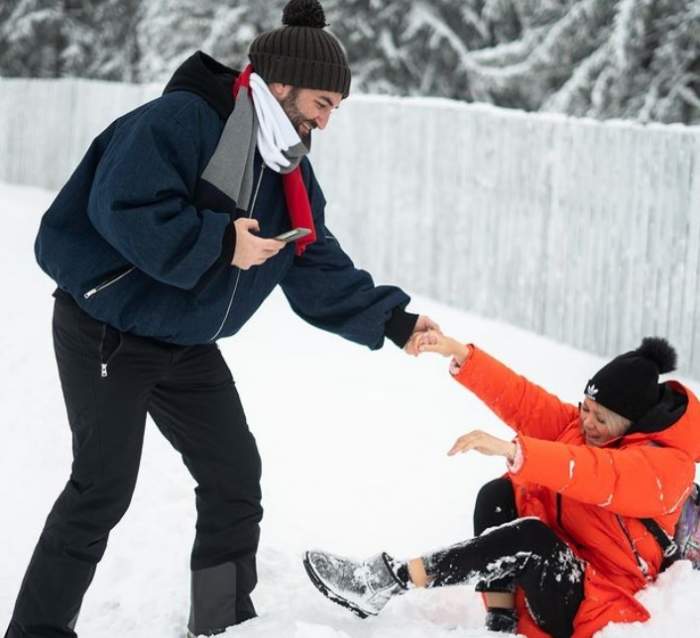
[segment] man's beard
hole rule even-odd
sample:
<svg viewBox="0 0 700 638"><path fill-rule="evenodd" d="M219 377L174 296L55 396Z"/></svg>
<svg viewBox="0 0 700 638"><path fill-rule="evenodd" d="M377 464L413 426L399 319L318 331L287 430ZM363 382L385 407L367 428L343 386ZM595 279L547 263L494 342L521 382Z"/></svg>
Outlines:
<svg viewBox="0 0 700 638"><path fill-rule="evenodd" d="M302 142L309 151L311 148L311 130L306 133L302 133L300 129L302 125L307 125L309 129L313 129L317 126L315 122L305 117L298 107L297 103L298 101L299 89L295 87L291 89L288 95L279 102L300 137Z"/></svg>

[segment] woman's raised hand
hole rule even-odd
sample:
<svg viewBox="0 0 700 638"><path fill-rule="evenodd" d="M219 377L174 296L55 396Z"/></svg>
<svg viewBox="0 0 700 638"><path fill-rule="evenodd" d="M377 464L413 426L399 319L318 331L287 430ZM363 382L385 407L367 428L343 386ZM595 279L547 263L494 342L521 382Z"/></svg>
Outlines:
<svg viewBox="0 0 700 638"><path fill-rule="evenodd" d="M447 357L451 356L455 358L460 366L467 357L469 353L468 347L451 337L442 334L436 331L430 330L422 334L417 336L416 346L419 353L426 352L434 352Z"/></svg>
<svg viewBox="0 0 700 638"><path fill-rule="evenodd" d="M434 330L429 330L422 334L416 336L416 345L419 352L433 352L447 356L452 356L452 345L453 339Z"/></svg>
<svg viewBox="0 0 700 638"><path fill-rule="evenodd" d="M516 446L514 442L504 440L479 430L474 430L458 438L449 451L448 455L452 456L458 453L463 453L473 450L477 451L485 455L503 456L512 462L515 456Z"/></svg>

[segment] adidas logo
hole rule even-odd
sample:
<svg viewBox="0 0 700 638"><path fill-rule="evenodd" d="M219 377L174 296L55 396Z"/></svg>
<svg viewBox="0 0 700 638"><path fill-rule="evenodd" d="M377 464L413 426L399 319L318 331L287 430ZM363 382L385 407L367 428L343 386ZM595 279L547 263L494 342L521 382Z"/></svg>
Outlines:
<svg viewBox="0 0 700 638"><path fill-rule="evenodd" d="M593 384L589 384L585 392L586 396L591 399L594 400L599 391L599 389Z"/></svg>

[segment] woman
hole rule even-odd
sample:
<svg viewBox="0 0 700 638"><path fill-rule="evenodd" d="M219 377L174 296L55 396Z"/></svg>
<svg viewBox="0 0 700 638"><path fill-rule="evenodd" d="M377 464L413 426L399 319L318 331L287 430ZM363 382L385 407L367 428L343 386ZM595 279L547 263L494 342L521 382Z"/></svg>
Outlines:
<svg viewBox="0 0 700 638"><path fill-rule="evenodd" d="M564 403L472 345L467 346L447 336L432 332L419 338L418 350L453 357L450 369L456 379L475 394L518 434L510 442L476 430L457 439L449 454L472 451L505 457L509 473L483 487L477 499L474 522L475 538L409 561L399 561L384 553L360 562L319 551L306 552L304 563L311 580L324 595L364 617L379 614L390 598L414 587L436 587L473 582L485 595L488 629L541 638L590 637L609 622L646 621L650 615L633 595L654 579L662 568L663 554L658 540L648 531L641 519L652 518L672 537L684 501L692 488L696 461L700 460L700 404L690 390L674 380L659 384L659 374L675 369L676 353L663 338L645 338L639 348L614 358L587 382L582 403L578 407Z"/></svg>

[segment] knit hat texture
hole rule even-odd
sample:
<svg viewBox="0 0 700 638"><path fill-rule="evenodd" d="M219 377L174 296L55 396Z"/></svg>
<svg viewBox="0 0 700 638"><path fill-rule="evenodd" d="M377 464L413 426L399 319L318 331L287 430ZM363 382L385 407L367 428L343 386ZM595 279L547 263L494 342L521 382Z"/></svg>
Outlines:
<svg viewBox="0 0 700 638"><path fill-rule="evenodd" d="M657 337L646 337L637 349L618 356L602 368L588 381L585 391L586 396L612 411L634 422L638 420L648 412L659 402L663 386L659 385L659 375L674 370L676 365L676 352L665 339Z"/></svg>
<svg viewBox="0 0 700 638"><path fill-rule="evenodd" d="M282 20L283 27L259 35L252 43L249 50L249 57L256 73L268 83L277 82L301 88L324 90L341 93L344 99L350 94L351 73L345 53L341 45L334 35L323 28L327 26L323 9L317 0L291 0L284 8Z"/></svg>

